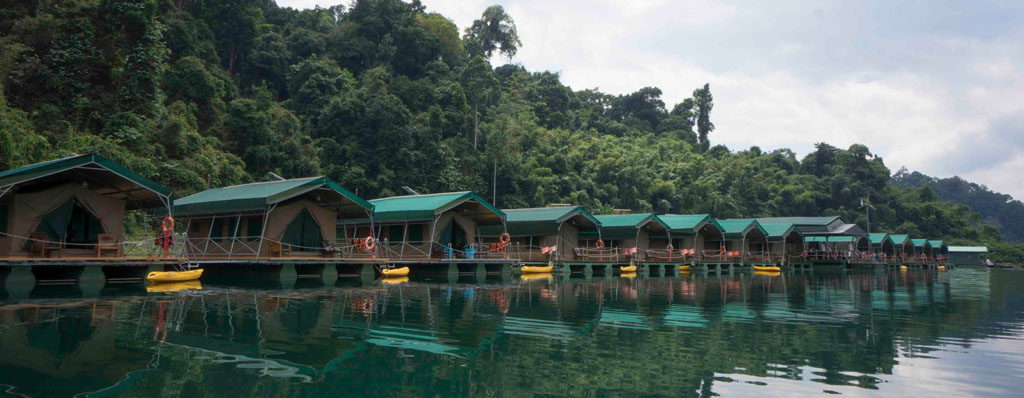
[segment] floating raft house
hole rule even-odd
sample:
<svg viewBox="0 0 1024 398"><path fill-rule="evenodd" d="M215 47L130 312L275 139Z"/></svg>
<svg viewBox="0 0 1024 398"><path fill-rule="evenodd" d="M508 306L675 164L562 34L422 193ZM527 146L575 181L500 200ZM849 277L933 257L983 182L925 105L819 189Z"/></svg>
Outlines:
<svg viewBox="0 0 1024 398"><path fill-rule="evenodd" d="M207 190L175 201L174 214L188 233L187 251L192 258L209 261L250 261L268 258L362 256L364 252L349 245L337 245L336 225L339 221L355 218L366 219L372 217L373 206L324 176L245 184Z"/></svg>
<svg viewBox="0 0 1024 398"><path fill-rule="evenodd" d="M124 241L124 221L128 211L168 210L172 200L170 190L121 166L102 156L95 154L86 154L25 166L0 173L0 259L64 259L68 261L85 258L139 256L144 257L156 255L149 252L133 252L147 248L153 249L150 238L135 245Z"/></svg>

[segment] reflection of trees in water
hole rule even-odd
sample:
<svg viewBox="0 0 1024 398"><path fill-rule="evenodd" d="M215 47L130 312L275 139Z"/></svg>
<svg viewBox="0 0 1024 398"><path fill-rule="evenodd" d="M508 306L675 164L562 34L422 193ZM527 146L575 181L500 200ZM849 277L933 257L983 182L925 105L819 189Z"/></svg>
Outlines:
<svg viewBox="0 0 1024 398"><path fill-rule="evenodd" d="M818 380L823 383L878 388L880 374L890 374L901 352L923 355L953 336L969 347L972 340L1013 332L1000 325L1014 315L1002 305L1021 305L1017 286L963 269L956 278L937 272L819 275L747 275L653 279L608 279L592 281L537 280L511 285L450 285L415 283L388 286L292 291L208 290L175 299L168 309L168 345L152 342L159 299L152 297L62 303L61 309L43 303L0 306L0 362L6 375L31 375L1 382L25 388L25 379L36 385L55 385L58 378L90 378L72 389L93 390L129 380L125 375L148 367L158 348L161 356L159 369L138 374L129 391L220 395L230 383L232 394L289 393L309 395L473 395L526 390L539 394L582 396L623 393L683 395L712 391L716 373Z"/></svg>

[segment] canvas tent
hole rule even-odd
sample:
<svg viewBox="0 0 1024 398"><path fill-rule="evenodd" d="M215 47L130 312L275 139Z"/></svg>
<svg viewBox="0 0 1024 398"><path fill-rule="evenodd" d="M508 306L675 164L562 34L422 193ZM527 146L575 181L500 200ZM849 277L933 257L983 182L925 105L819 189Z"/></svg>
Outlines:
<svg viewBox="0 0 1024 398"><path fill-rule="evenodd" d="M948 250L950 262L956 265L968 265L968 266L983 265L981 256L989 252L987 246L949 246Z"/></svg>
<svg viewBox="0 0 1024 398"><path fill-rule="evenodd" d="M321 176L304 178L246 184L207 190L175 201L174 211L180 225L184 225L188 235L188 248L191 256L202 259L237 259L277 257L286 255L273 249L278 245L284 245L292 256L318 255L337 241L336 226L338 218L371 218L373 206L327 178Z"/></svg>
<svg viewBox="0 0 1024 398"><path fill-rule="evenodd" d="M609 249L636 249L637 258L648 249L663 251L671 238L668 228L657 216L651 213L641 213L639 214L624 214L600 215L594 217L601 223L600 238ZM592 243L598 239L594 234L580 233L580 239ZM591 243L587 247L594 247ZM626 256L632 257L632 254Z"/></svg>
<svg viewBox="0 0 1024 398"><path fill-rule="evenodd" d="M712 250L717 251L723 239L724 230L718 222L708 214L684 215L675 215L669 214L656 216L668 227L673 240L672 244L675 249L690 249L696 253L700 253L706 250Z"/></svg>
<svg viewBox="0 0 1024 398"><path fill-rule="evenodd" d="M501 226L503 232L506 214L473 192L457 192L399 196L376 199L370 201L374 206L374 235L387 251L384 255L391 259L420 260L432 258L455 258L468 256L467 250L477 239L477 227L486 225ZM370 220L362 219L348 222L339 221L339 226L349 231L365 228ZM487 254L475 250L473 256Z"/></svg>
<svg viewBox="0 0 1024 398"><path fill-rule="evenodd" d="M762 225L754 219L730 219L726 220L719 220L719 224L725 229L725 244L727 252L739 252L741 258L745 259L752 256L763 258L769 251L768 233Z"/></svg>
<svg viewBox="0 0 1024 398"><path fill-rule="evenodd" d="M506 224L507 232L510 236L513 248L523 261L546 260L550 257L541 250L546 247L556 247L555 254L559 260L572 260L576 258L574 249L579 247L579 231L599 232L600 222L592 215L580 206L554 206L552 207L516 209L502 209L506 216ZM485 243L497 243L504 230L501 225L488 225L479 227L480 242Z"/></svg>
<svg viewBox="0 0 1024 398"><path fill-rule="evenodd" d="M171 192L166 188L133 172L99 155L87 154L40 163L0 172L0 256L25 256L31 246L30 237L34 234L45 234L50 242L60 242L65 256L93 254L98 234L112 234L119 242L123 242L124 220L127 211L168 208L171 202Z"/></svg>

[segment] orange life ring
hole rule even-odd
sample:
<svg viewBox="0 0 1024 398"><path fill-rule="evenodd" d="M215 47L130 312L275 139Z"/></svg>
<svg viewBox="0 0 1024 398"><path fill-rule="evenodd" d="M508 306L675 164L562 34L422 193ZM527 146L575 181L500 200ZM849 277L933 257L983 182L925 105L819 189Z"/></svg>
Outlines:
<svg viewBox="0 0 1024 398"><path fill-rule="evenodd" d="M500 241L503 245L507 245L511 240L511 239L510 235L506 232L505 232L500 235Z"/></svg>
<svg viewBox="0 0 1024 398"><path fill-rule="evenodd" d="M366 238L365 237L363 245L366 251L373 250L375 246L375 242L374 238L371 236Z"/></svg>
<svg viewBox="0 0 1024 398"><path fill-rule="evenodd" d="M670 252L675 249L674 248L672 244L668 244L665 249L666 251Z"/></svg>
<svg viewBox="0 0 1024 398"><path fill-rule="evenodd" d="M169 216L167 216L163 219L162 224L162 230L165 232L169 231L173 231L174 227L174 221L173 217ZM169 229L168 227L168 222L170 225Z"/></svg>
<svg viewBox="0 0 1024 398"><path fill-rule="evenodd" d="M600 250L605 248L605 243L602 241L604 240L598 240L595 245L596 245L596 248Z"/></svg>
<svg viewBox="0 0 1024 398"><path fill-rule="evenodd" d="M801 257L805 260L806 260L808 256L808 252L807 251L803 251L801 255Z"/></svg>

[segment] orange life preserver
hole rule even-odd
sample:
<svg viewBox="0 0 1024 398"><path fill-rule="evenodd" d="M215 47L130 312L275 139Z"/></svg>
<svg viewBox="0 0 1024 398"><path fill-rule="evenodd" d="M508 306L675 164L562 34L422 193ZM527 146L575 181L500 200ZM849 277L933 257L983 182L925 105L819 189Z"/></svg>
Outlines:
<svg viewBox="0 0 1024 398"><path fill-rule="evenodd" d="M803 251L801 255L801 256L805 261L808 257L808 253L807 251Z"/></svg>
<svg viewBox="0 0 1024 398"><path fill-rule="evenodd" d="M674 248L673 245L669 244L668 244L665 249L666 251L670 252L675 249Z"/></svg>
<svg viewBox="0 0 1024 398"><path fill-rule="evenodd" d="M596 248L600 250L605 248L605 244L604 244L603 240L598 240L595 245L596 245Z"/></svg>
<svg viewBox="0 0 1024 398"><path fill-rule="evenodd" d="M511 239L510 235L506 232L505 232L500 235L500 241L503 245L507 245L511 240Z"/></svg>
<svg viewBox="0 0 1024 398"><path fill-rule="evenodd" d="M174 227L174 221L173 217L169 216L167 216L163 219L162 224L162 230L165 232L169 231L173 231ZM170 226L168 228L168 224L169 222Z"/></svg>
<svg viewBox="0 0 1024 398"><path fill-rule="evenodd" d="M364 250L368 251L373 250L375 246L375 242L374 238L372 236L368 237L367 237L363 240L363 244Z"/></svg>

